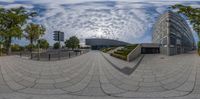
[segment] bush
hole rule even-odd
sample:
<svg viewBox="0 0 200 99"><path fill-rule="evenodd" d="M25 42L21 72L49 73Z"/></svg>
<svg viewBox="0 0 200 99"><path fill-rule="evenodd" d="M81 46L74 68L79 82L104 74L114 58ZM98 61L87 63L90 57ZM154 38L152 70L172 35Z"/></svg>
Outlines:
<svg viewBox="0 0 200 99"><path fill-rule="evenodd" d="M200 40L198 43L198 53L200 56Z"/></svg>
<svg viewBox="0 0 200 99"><path fill-rule="evenodd" d="M4 48L1 49L0 47L0 56L5 54L6 53L6 49Z"/></svg>
<svg viewBox="0 0 200 99"><path fill-rule="evenodd" d="M11 50L14 52L18 52L23 50L23 47L17 44L13 44L15 45L11 45Z"/></svg>
<svg viewBox="0 0 200 99"><path fill-rule="evenodd" d="M123 56L119 54L111 53L110 55L112 56L123 60L127 60L127 57L125 56Z"/></svg>
<svg viewBox="0 0 200 99"><path fill-rule="evenodd" d="M48 49L49 48L49 44L47 40L43 39L38 40L39 42L38 43L40 44L37 44L37 47L40 46L40 48L44 49Z"/></svg>
<svg viewBox="0 0 200 99"><path fill-rule="evenodd" d="M26 46L25 45L25 49L28 49L26 50L31 51L31 47L33 51L36 47L34 44L30 44Z"/></svg>
<svg viewBox="0 0 200 99"><path fill-rule="evenodd" d="M106 53L112 49L110 48L104 48L100 49L102 52Z"/></svg>
<svg viewBox="0 0 200 99"><path fill-rule="evenodd" d="M59 49L61 46L59 42L55 42L57 43L54 43L53 48L55 49Z"/></svg>
<svg viewBox="0 0 200 99"><path fill-rule="evenodd" d="M115 53L111 53L111 57L112 56L125 60L127 60L127 56L131 51L137 47L137 45L129 45L127 46L126 46L123 48L116 51L113 52Z"/></svg>
<svg viewBox="0 0 200 99"><path fill-rule="evenodd" d="M114 52L115 54L119 54L125 56L127 56L132 50L136 48L137 45L129 45L127 46L126 46L123 48Z"/></svg>
<svg viewBox="0 0 200 99"><path fill-rule="evenodd" d="M100 49L102 52L106 53L111 50L115 49L117 47L112 47L108 48L104 48Z"/></svg>

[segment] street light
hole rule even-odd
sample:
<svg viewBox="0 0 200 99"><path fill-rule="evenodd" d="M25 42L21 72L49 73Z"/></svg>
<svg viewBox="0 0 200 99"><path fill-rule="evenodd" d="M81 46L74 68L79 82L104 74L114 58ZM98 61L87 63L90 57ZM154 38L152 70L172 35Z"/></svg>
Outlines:
<svg viewBox="0 0 200 99"><path fill-rule="evenodd" d="M3 38L0 37L0 56L2 56L3 43L4 42Z"/></svg>
<svg viewBox="0 0 200 99"><path fill-rule="evenodd" d="M40 60L40 39L38 39L38 60Z"/></svg>
<svg viewBox="0 0 200 99"><path fill-rule="evenodd" d="M2 52L3 46L2 42L0 42L0 56L2 56Z"/></svg>

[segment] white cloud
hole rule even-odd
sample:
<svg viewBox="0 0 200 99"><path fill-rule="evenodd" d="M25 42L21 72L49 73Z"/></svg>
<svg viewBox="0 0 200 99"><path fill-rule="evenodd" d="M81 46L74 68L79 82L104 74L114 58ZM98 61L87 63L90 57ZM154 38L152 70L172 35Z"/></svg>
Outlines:
<svg viewBox="0 0 200 99"><path fill-rule="evenodd" d="M125 2L170 2L168 3L173 2L177 2L192 1L200 1L198 0L32 0L32 2L37 3L48 3L61 4L66 3L70 4L77 3L87 2L102 1L110 1ZM29 1L31 0L18 0L20 1ZM8 0L4 0L2 1L6 1ZM8 1L12 1L14 0L10 0ZM19 1L17 0L15 0L17 1Z"/></svg>
<svg viewBox="0 0 200 99"><path fill-rule="evenodd" d="M0 2L14 2L14 0L0 0Z"/></svg>
<svg viewBox="0 0 200 99"><path fill-rule="evenodd" d="M113 5L112 7L112 3L107 5L103 3L96 3L92 2L88 3L82 3L78 5L74 4L69 4L65 6L61 6L60 4L66 4L60 1L63 1L61 0L58 1L53 2L55 3L50 3L47 5L48 9L52 9L47 11L46 11L45 15L41 18L41 23L45 23L45 25L47 28L47 33L45 37L52 41L52 34L54 30L60 30L65 32L66 34L65 35L67 39L69 36L76 35L82 39L92 37L101 37L106 38L117 39L133 43L138 42L150 42L151 38L150 35L152 34L147 34L152 27L153 23L156 21L156 17L157 17L165 11L169 5L173 5L177 2L163 2L165 3L159 2L154 2L150 3L144 2L118 2ZM77 0L77 1L81 2L81 0ZM145 38L146 40L143 39Z"/></svg>
<svg viewBox="0 0 200 99"><path fill-rule="evenodd" d="M10 5L6 5L3 7L8 9L11 8L23 7L22 6L25 8L30 9L34 8L33 7L33 6L29 4L30 5L26 4L28 5L24 4L8 4Z"/></svg>
<svg viewBox="0 0 200 99"><path fill-rule="evenodd" d="M184 3L183 0L169 0L129 0L115 0L116 2L110 2L106 1L100 2L88 2L91 1L103 1L101 0L31 0L30 4L24 3L26 4L10 4L3 7L7 8L20 6L24 6L35 9L40 10L42 9L45 10L39 13L42 15L35 18L38 22L44 25L47 29L46 34L44 38L48 39L51 44L53 43L52 37L54 30L59 30L65 32L65 39L71 36L76 35L84 41L85 38L96 37L102 37L106 38L117 39L128 42L132 43L145 42L150 42L151 38L150 30L151 30L153 24L156 20L156 18L166 10L168 6L175 4L179 1L179 3ZM194 7L199 5L191 2L190 2ZM34 4L39 4L39 6L34 6ZM174 2L165 2L167 1L172 1ZM184 0L185 2L190 0ZM80 2L84 3L78 4ZM22 0L27 1L29 0ZM118 2L123 1L125 2Z"/></svg>

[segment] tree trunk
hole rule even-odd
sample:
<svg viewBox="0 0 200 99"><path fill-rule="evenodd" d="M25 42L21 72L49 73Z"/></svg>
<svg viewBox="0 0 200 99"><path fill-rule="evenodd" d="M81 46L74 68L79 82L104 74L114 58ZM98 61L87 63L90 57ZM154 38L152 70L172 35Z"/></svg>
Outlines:
<svg viewBox="0 0 200 99"><path fill-rule="evenodd" d="M30 48L31 60L33 57L32 53L33 47L33 41L34 40L30 39Z"/></svg>
<svg viewBox="0 0 200 99"><path fill-rule="evenodd" d="M2 56L2 44L0 44L0 56Z"/></svg>
<svg viewBox="0 0 200 99"><path fill-rule="evenodd" d="M9 37L8 36L7 45L7 55L10 55L11 53L11 39L13 38Z"/></svg>
<svg viewBox="0 0 200 99"><path fill-rule="evenodd" d="M33 44L33 40L30 40L30 51L32 54Z"/></svg>

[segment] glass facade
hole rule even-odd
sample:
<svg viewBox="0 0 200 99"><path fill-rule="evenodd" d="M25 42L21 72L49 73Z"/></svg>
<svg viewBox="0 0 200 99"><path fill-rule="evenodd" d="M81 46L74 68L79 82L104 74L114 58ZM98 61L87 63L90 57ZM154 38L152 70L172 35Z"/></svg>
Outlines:
<svg viewBox="0 0 200 99"><path fill-rule="evenodd" d="M160 52L164 54L170 55L174 55L182 53L193 50L195 45L193 36L189 26L185 20L179 14L169 11L161 15L161 16L155 24L154 26L154 30L152 40L153 38L153 43L160 43L160 47L161 51Z"/></svg>

